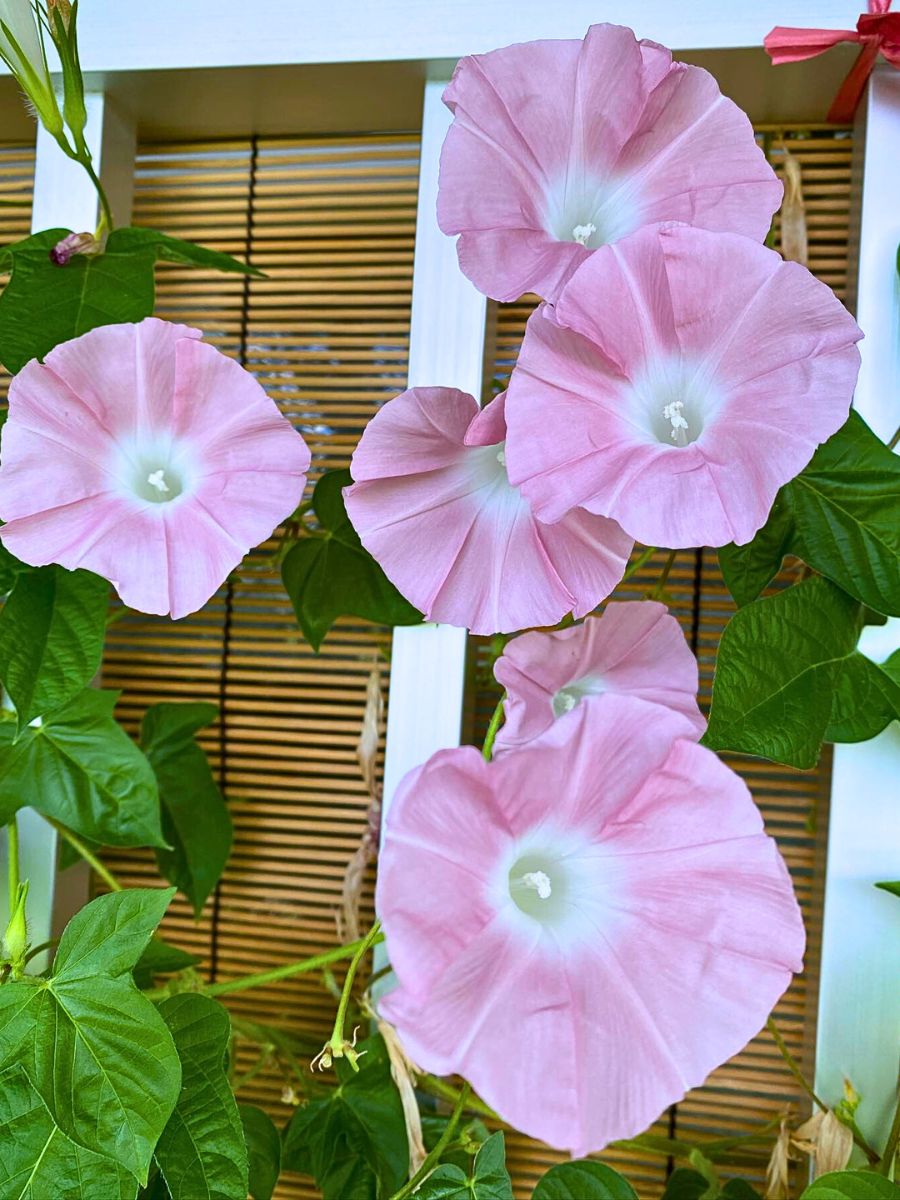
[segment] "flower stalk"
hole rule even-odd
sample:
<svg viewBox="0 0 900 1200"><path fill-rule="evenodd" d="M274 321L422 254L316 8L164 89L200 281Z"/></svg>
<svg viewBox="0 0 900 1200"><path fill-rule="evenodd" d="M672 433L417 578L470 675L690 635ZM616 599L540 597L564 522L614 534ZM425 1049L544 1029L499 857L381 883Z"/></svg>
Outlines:
<svg viewBox="0 0 900 1200"><path fill-rule="evenodd" d="M458 1094L452 1114L439 1140L426 1157L419 1169L391 1198L391 1200L404 1200L415 1192L424 1181L439 1164L441 1156L452 1140L469 1097L470 1085L465 1082Z"/></svg>
<svg viewBox="0 0 900 1200"><path fill-rule="evenodd" d="M313 1061L312 1065L321 1069L328 1069L336 1058L345 1057L354 1071L359 1071L358 1060L360 1056L355 1050L356 1031L349 1041L345 1036L344 1027L356 973L364 957L375 944L383 939L380 921L376 920L366 936L358 942L344 980L332 1034L320 1053Z"/></svg>

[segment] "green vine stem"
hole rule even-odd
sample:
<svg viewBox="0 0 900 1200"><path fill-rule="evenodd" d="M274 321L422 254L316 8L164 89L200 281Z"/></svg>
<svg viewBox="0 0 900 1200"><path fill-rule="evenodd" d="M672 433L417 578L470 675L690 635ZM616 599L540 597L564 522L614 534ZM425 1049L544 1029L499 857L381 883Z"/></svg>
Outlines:
<svg viewBox="0 0 900 1200"><path fill-rule="evenodd" d="M771 1015L765 1025L772 1036L781 1055L790 1072L809 1099L823 1112L828 1111L828 1107L820 1098L805 1078L800 1068L786 1044ZM832 1110L837 1118L852 1132L855 1143L863 1152L871 1164L878 1164L881 1158L864 1137L854 1120L845 1116L838 1111Z"/></svg>
<svg viewBox="0 0 900 1200"><path fill-rule="evenodd" d="M647 547L626 569L620 582L624 582L630 578L640 570L652 557L657 551L657 547Z"/></svg>
<svg viewBox="0 0 900 1200"><path fill-rule="evenodd" d="M881 1173L890 1179L900 1143L900 1095L898 1099L892 1124L879 1167Z"/></svg>
<svg viewBox="0 0 900 1200"><path fill-rule="evenodd" d="M659 578L655 586L650 593L650 598L654 600L661 600L665 593L665 588L673 565L677 555L677 550L671 550L668 555Z"/></svg>
<svg viewBox="0 0 900 1200"><path fill-rule="evenodd" d="M355 1033L352 1040L345 1039L344 1030L354 980L359 966L372 946L383 940L380 921L376 920L365 937L357 943L344 980L331 1037L311 1065L326 1069L331 1066L334 1058L345 1057L354 1071L358 1071L358 1055L355 1051Z"/></svg>
<svg viewBox="0 0 900 1200"><path fill-rule="evenodd" d="M457 1097L455 1106L447 1124L439 1140L428 1154L415 1174L392 1196L390 1200L404 1200L415 1192L423 1181L427 1178L438 1164L441 1156L453 1137L469 1097L470 1085L465 1082Z"/></svg>
<svg viewBox="0 0 900 1200"><path fill-rule="evenodd" d="M318 970L330 964L352 956L362 957L360 951L363 946L367 949L383 940L383 934L373 926L366 938L302 960L263 972L204 986L198 990L211 997L240 992L305 973ZM166 987L144 993L150 998L161 998L170 994Z"/></svg>
<svg viewBox="0 0 900 1200"><path fill-rule="evenodd" d="M495 739L503 720L504 711L503 707L506 696L505 690L497 704L491 717L485 737L482 750L483 755L486 761L491 761Z"/></svg>
<svg viewBox="0 0 900 1200"><path fill-rule="evenodd" d="M20 879L19 835L16 814L7 826L8 892L9 913L10 919L17 908Z"/></svg>
<svg viewBox="0 0 900 1200"><path fill-rule="evenodd" d="M54 828L60 836L64 838L79 855L106 884L113 891L123 891L123 886L83 841L75 834L53 818L44 816L44 820Z"/></svg>

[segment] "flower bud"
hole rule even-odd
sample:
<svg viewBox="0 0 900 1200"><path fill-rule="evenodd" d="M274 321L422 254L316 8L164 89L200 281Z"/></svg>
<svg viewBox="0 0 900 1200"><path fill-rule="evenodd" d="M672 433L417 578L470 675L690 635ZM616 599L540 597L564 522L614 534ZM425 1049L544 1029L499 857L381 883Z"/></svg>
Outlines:
<svg viewBox="0 0 900 1200"><path fill-rule="evenodd" d="M28 945L27 928L25 913L25 906L28 890L28 881L19 884L15 904L4 935L3 944L4 959L10 963L13 977L18 979L23 973Z"/></svg>
<svg viewBox="0 0 900 1200"><path fill-rule="evenodd" d="M57 243L49 252L50 260L57 266L65 266L69 262L73 255L90 255L98 252L100 248L99 243L94 235L88 232L81 233L71 233Z"/></svg>
<svg viewBox="0 0 900 1200"><path fill-rule="evenodd" d="M0 56L7 64L43 124L53 136L61 135L63 128L63 122L52 83L35 10L30 0L0 0Z"/></svg>

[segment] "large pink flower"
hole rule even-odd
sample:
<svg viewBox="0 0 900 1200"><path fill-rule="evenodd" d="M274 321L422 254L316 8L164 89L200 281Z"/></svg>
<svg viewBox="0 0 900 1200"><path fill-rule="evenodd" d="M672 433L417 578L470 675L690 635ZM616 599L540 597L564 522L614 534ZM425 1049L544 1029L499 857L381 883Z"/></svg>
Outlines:
<svg viewBox="0 0 900 1200"><path fill-rule="evenodd" d="M577 1156L638 1132L752 1039L802 963L804 929L786 869L743 782L712 753L685 737L683 717L633 697L606 695L555 724L538 740L487 763L472 746L439 752L403 781L388 814L375 899L399 985L379 1005L418 1064L435 1074L462 1073L506 1122Z"/></svg>
<svg viewBox="0 0 900 1200"><path fill-rule="evenodd" d="M778 489L806 466L818 444L830 437L847 419L858 370L860 329L832 292L806 270L747 238L673 225L648 228L595 253L575 274L552 310L545 306L531 316L507 398L509 473L544 521L555 522L576 506L615 519L632 537L646 544L673 548L748 542L765 521Z"/></svg>
<svg viewBox="0 0 900 1200"><path fill-rule="evenodd" d="M309 449L250 374L201 339L198 330L149 318L140 323L104 326L54 348L43 362L28 362L11 383L8 419L3 430L0 475L0 538L11 552L27 563L89 569L113 582L124 604L144 612L180 617L201 608L250 548L262 542L300 501L310 460Z"/></svg>
<svg viewBox="0 0 900 1200"><path fill-rule="evenodd" d="M494 675L506 690L505 721L496 738L495 751L521 745L534 739L579 704L608 693L633 694L684 715L686 735L700 737L707 726L697 704L698 666L678 623L663 604L652 601L609 602L600 618L588 617L583 624L552 632L534 631L512 639L494 666Z"/></svg>
<svg viewBox="0 0 900 1200"><path fill-rule="evenodd" d="M607 596L622 576L633 542L612 522L578 511L550 527L537 522L517 489L509 485L505 464L504 396L498 396L480 412L472 396L447 388L414 388L386 404L368 425L350 463L355 484L344 492L348 514L363 543L399 590L430 619L467 627L477 634L554 624L570 611L582 616Z"/></svg>
<svg viewBox="0 0 900 1200"><path fill-rule="evenodd" d="M762 240L781 201L782 187L756 144L748 117L720 92L715 79L701 68L673 62L669 50L649 41L636 41L630 29L607 24L592 26L584 40L536 41L461 60L443 98L455 115L442 152L438 216L443 232L461 235L457 246L461 268L480 290L499 300L511 300L530 290L552 302L568 277L595 249L656 221L680 220L712 230L728 230Z"/></svg>

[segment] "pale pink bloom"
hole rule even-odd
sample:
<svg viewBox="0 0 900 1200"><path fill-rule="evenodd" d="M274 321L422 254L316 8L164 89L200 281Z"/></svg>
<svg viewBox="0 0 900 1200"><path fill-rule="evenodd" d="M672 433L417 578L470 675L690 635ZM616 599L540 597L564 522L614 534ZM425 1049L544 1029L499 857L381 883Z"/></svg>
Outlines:
<svg viewBox="0 0 900 1200"><path fill-rule="evenodd" d="M368 425L350 463L354 484L344 491L348 515L363 543L398 589L431 620L446 622L484 634L556 623L570 611L581 617L604 599L621 579L633 544L613 522L577 511L550 527L535 520L526 501L508 481L505 463L504 394L480 411L472 396L449 388L413 388L386 404Z"/></svg>
<svg viewBox="0 0 900 1200"><path fill-rule="evenodd" d="M202 341L198 330L150 318L138 323L100 327L53 349L43 362L30 361L11 382L0 464L0 537L7 549L28 564L85 568L111 581L126 605L143 612L181 617L202 607L249 549L265 540L300 501L311 456L307 447L256 381L240 365Z"/></svg>
<svg viewBox="0 0 900 1200"><path fill-rule="evenodd" d="M537 740L487 763L473 746L441 751L404 779L389 810L375 898L399 986L380 1003L381 1014L395 1025L410 1057L428 1072L463 1075L503 1119L527 1134L579 1156L638 1133L756 1035L802 962L804 928L785 865L742 781L714 755L683 734L684 717L635 697L607 694L554 724Z"/></svg>
<svg viewBox="0 0 900 1200"><path fill-rule="evenodd" d="M600 617L588 617L583 624L552 632L534 631L512 639L494 666L495 677L508 693L504 703L505 721L496 738L495 752L531 741L580 704L607 693L631 694L684 715L686 736L700 737L707 726L697 704L698 665L677 621L660 602L648 601L609 602Z"/></svg>
<svg viewBox="0 0 900 1200"><path fill-rule="evenodd" d="M591 28L584 40L536 41L461 59L443 98L455 115L441 157L438 221L444 233L459 234L458 251L462 271L486 294L504 302L532 290L551 302L574 270L596 249L655 221L678 220L713 230L726 230L763 240L782 198L782 187L757 144L747 115L721 94L714 78L701 68L673 62L669 50L650 41L636 41L631 29L602 23Z"/></svg>
<svg viewBox="0 0 900 1200"><path fill-rule="evenodd" d="M848 415L861 358L855 344L863 334L831 290L803 268L748 238L673 225L647 228L594 254L572 278L552 310L545 306L531 316L507 398L509 473L543 521L555 522L577 506L615 520L640 543L672 548L747 542L764 523L779 488L806 467L816 447L837 431Z"/></svg>

